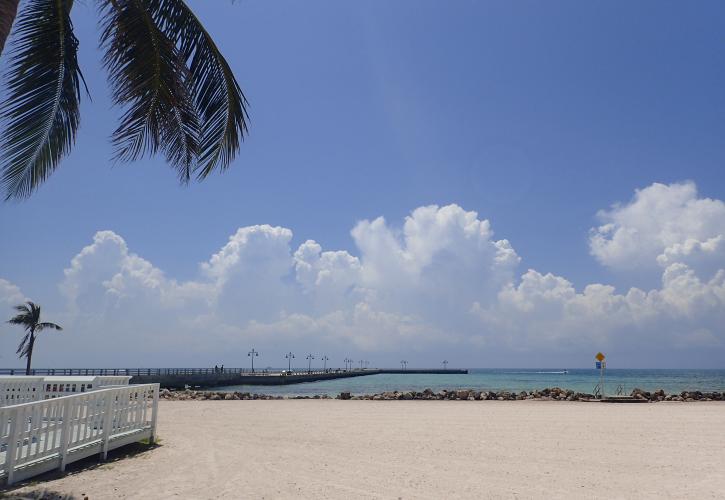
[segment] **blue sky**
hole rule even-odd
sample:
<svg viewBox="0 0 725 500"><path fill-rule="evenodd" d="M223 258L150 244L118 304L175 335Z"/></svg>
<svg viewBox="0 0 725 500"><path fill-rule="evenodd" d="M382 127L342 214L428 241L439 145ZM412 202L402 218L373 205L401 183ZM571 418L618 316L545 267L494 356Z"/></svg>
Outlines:
<svg viewBox="0 0 725 500"><path fill-rule="evenodd" d="M357 222L383 216L391 227L402 228L404 217L420 206L454 204L491 222L495 240L507 239L521 258L513 283L529 268L564 277L580 291L589 283L607 283L624 295L632 286L647 290L661 286L662 272L611 265L593 255L589 231L602 223L596 214L616 203L628 204L637 189L690 181L697 187L696 199L725 199L725 30L725 6L720 2L487 2L397 1L345 2L189 1L225 54L250 102L251 132L231 170L201 183L181 188L161 157L111 167L109 137L120 111L111 107L98 53L94 7L76 2L74 20L81 47L81 62L94 101L84 101L82 126L74 152L30 200L0 206L0 228L5 236L0 247L0 276L61 315L67 312L57 289L72 258L102 229L120 235L131 250L178 282L197 279L200 267L241 227L264 224L292 229L291 249L312 238L326 250L343 250L362 256L350 232ZM722 363L695 353L687 359L687 365ZM510 353L511 364L535 364L535 357ZM560 355L563 362L576 363L581 351ZM679 354L673 343L664 360L677 361Z"/></svg>

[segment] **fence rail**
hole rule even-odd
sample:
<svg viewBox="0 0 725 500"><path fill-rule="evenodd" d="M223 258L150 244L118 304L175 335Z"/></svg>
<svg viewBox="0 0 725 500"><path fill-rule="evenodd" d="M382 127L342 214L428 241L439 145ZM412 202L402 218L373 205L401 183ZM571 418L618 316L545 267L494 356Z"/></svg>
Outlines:
<svg viewBox="0 0 725 500"><path fill-rule="evenodd" d="M20 480L55 469L64 470L67 464L97 453L105 459L109 450L143 439L154 440L158 408L159 384L145 384L123 387L117 387L0 408L0 480L12 484Z"/></svg>

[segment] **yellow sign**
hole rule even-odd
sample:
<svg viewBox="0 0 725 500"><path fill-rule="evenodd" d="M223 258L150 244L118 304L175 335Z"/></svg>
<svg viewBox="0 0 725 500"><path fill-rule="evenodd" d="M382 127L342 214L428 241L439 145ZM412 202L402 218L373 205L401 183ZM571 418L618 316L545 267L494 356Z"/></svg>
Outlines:
<svg viewBox="0 0 725 500"><path fill-rule="evenodd" d="M604 360L605 358L604 354L600 352L598 352L595 357L596 360L600 361L600 362Z"/></svg>

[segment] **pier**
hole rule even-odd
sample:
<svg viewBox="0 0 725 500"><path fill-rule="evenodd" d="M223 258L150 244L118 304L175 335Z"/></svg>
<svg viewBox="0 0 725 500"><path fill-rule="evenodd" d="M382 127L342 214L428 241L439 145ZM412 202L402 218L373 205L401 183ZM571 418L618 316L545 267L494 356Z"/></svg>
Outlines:
<svg viewBox="0 0 725 500"><path fill-rule="evenodd" d="M242 385L257 385L261 386L282 385L383 374L399 374L403 375L424 374L438 374L442 375L467 374L469 370L463 369L360 369L347 370L335 369L304 371L306 370L278 371L260 370L253 372L249 369L237 368L111 368L60 368L56 369L32 369L31 375L58 376L131 376L130 384L143 384L158 383L163 388L177 388L194 387L205 388ZM0 375L24 375L26 371L21 369L0 369Z"/></svg>

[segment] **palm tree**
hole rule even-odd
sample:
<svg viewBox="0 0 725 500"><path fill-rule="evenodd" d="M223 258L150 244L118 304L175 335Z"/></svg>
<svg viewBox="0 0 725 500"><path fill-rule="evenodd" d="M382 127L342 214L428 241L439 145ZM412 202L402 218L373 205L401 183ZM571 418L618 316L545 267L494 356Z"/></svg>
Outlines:
<svg viewBox="0 0 725 500"><path fill-rule="evenodd" d="M32 356L35 342L37 338L37 334L46 329L63 330L60 326L54 323L48 322L40 322L40 314L41 310L40 306L30 301L26 303L14 307L20 313L8 321L9 324L22 325L26 331L26 333L18 347L16 354L19 354L19 358L27 357L26 375L30 375Z"/></svg>
<svg viewBox="0 0 725 500"><path fill-rule="evenodd" d="M111 136L116 161L127 162L161 152L184 184L193 176L200 181L216 170L224 171L235 157L247 131L247 101L228 64L209 34L183 0L96 0L100 21L100 45L114 103L123 110L119 125ZM0 0L0 54L17 14L8 66L6 98L0 105L0 178L6 200L28 197L57 167L73 146L80 121L81 86L88 92L77 58L78 40L74 34L70 15L75 0L25 0L18 14L19 0Z"/></svg>

